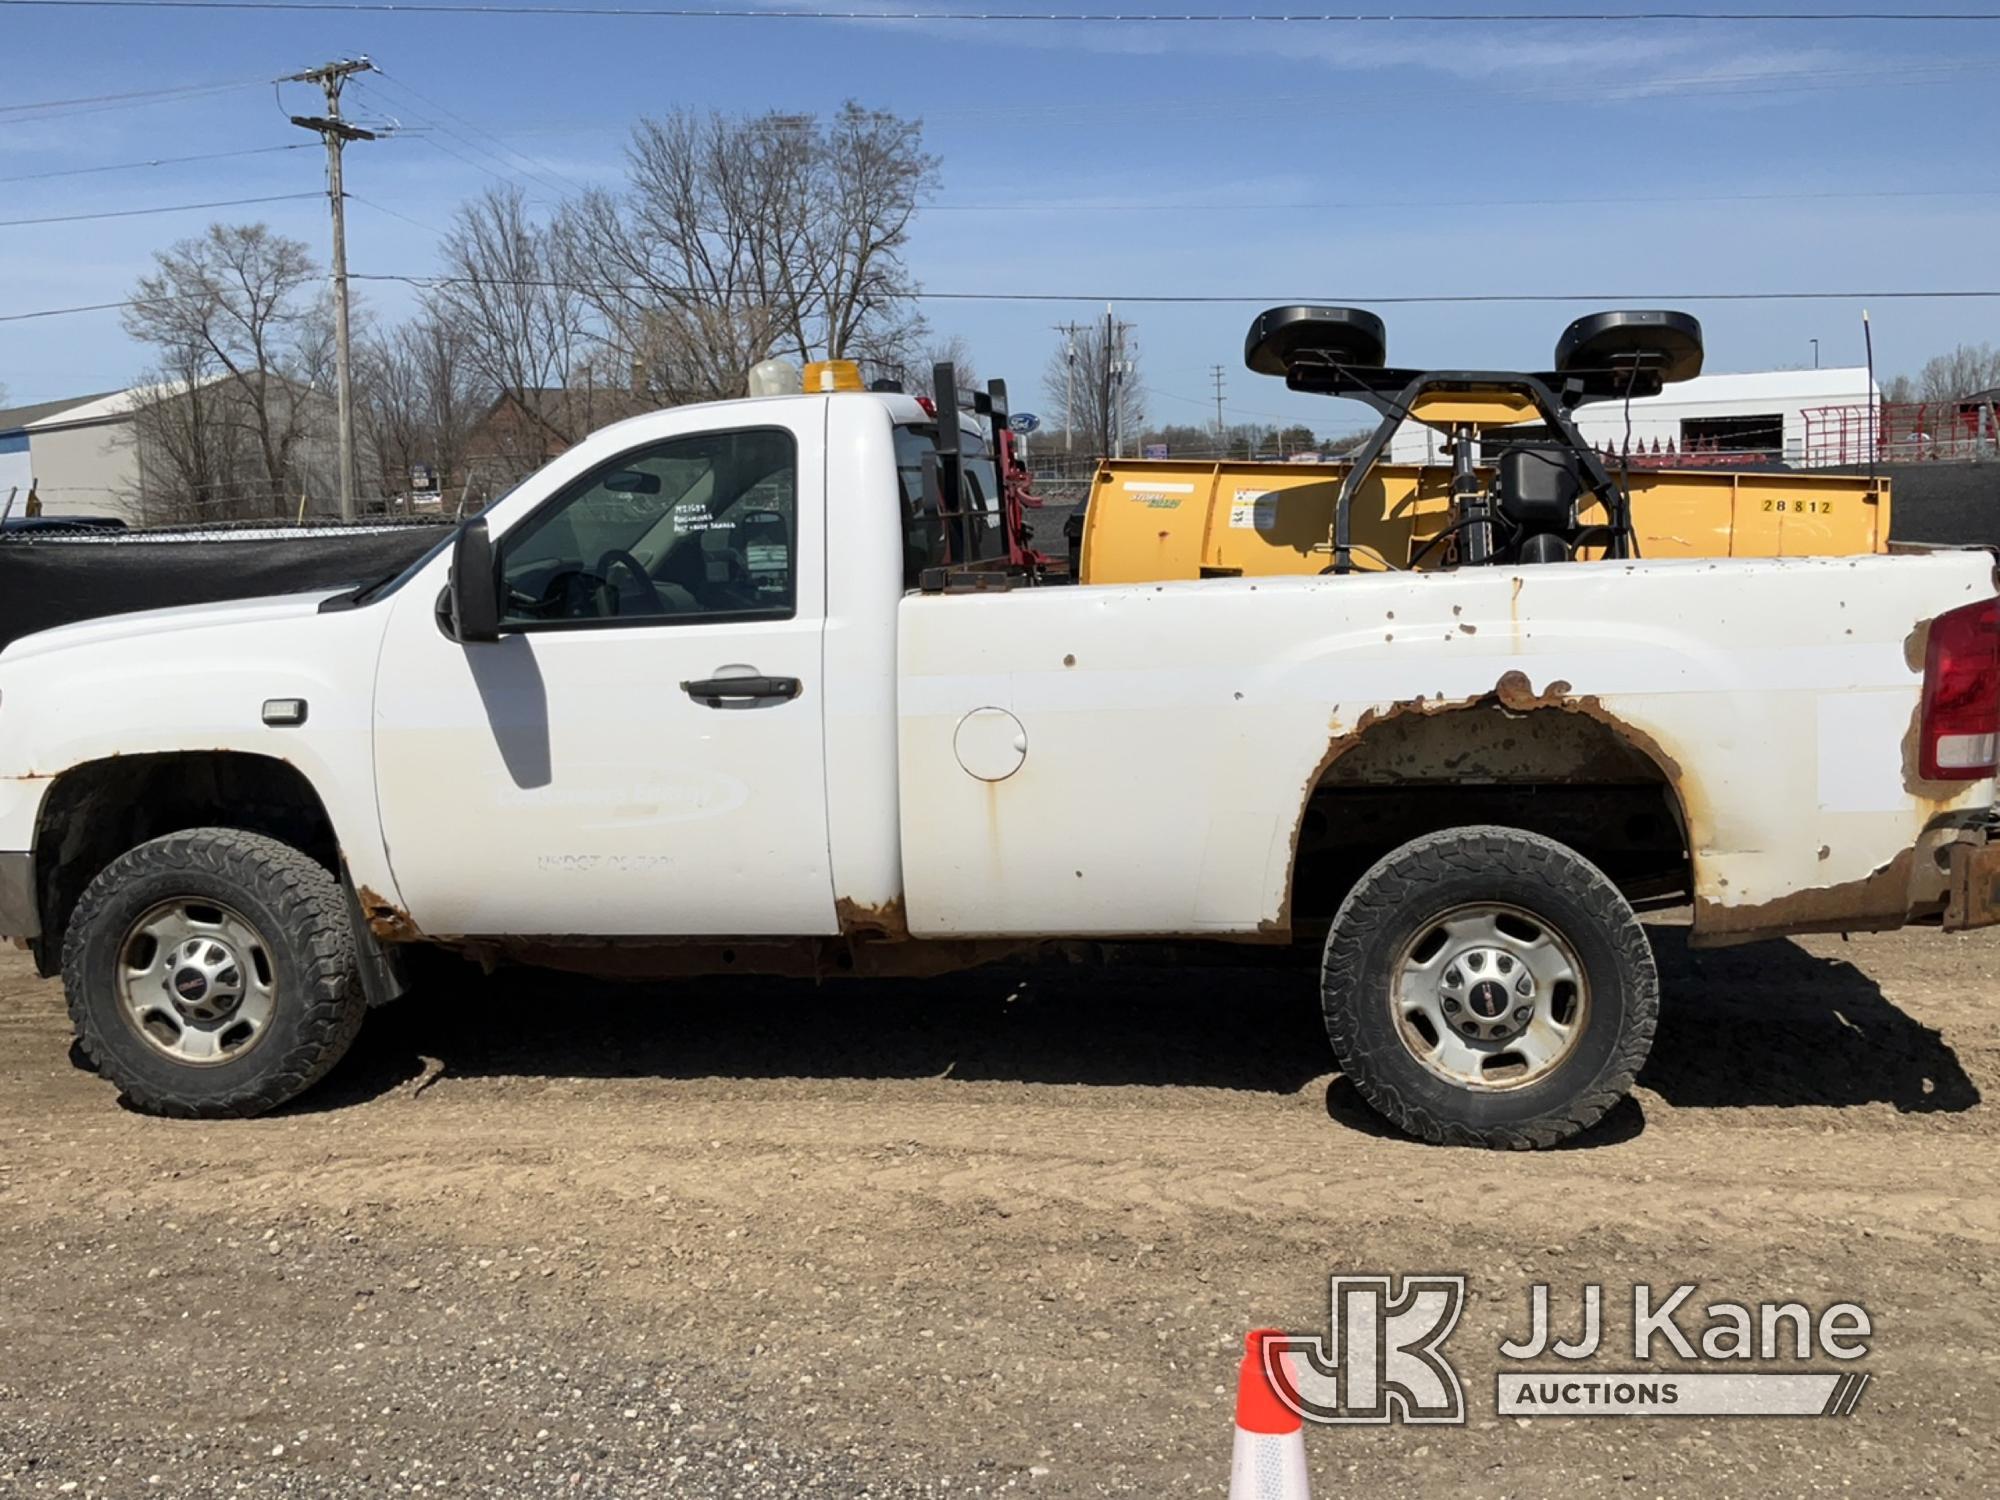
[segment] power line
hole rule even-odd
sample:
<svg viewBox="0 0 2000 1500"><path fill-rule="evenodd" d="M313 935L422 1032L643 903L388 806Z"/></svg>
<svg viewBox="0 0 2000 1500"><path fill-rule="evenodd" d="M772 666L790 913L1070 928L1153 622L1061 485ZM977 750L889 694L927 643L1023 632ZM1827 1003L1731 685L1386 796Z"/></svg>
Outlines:
<svg viewBox="0 0 2000 1500"><path fill-rule="evenodd" d="M1276 422L1294 422L1297 414L1282 414L1244 407L1232 403L1228 405L1227 410L1239 416L1261 417ZM1204 407L1211 404L1210 398L1196 398L1152 386L1143 386L1143 390L1148 394ZM1211 366L1212 370L1222 370L1223 366ZM1217 410L1220 418L1221 408Z"/></svg>
<svg viewBox="0 0 2000 1500"><path fill-rule="evenodd" d="M473 158L447 144L442 138L433 137L426 139L423 143L502 183L517 186L523 185L518 175L496 169Z"/></svg>
<svg viewBox="0 0 2000 1500"><path fill-rule="evenodd" d="M564 190L541 173L535 161L507 146L449 107L430 98L399 79L390 76L378 69L377 76L383 84L393 91L405 95L479 133L498 147L497 151L472 140L451 126L433 121L436 127L475 149L503 162L511 158L520 170L537 182L561 195ZM550 173L579 192L586 192L584 185L551 168Z"/></svg>
<svg viewBox="0 0 2000 1500"><path fill-rule="evenodd" d="M2000 288L1786 291L1488 293L1371 296L1347 293L1338 298L1265 295L913 291L908 300L1029 303L1111 302L1156 305L1243 305L1264 307L1289 304L1426 305L1587 302L1602 305L1707 302L2000 299ZM356 272L353 279L398 282L420 286L468 285L477 284L569 290L612 290L723 297L761 297L769 294L756 288L723 288L584 281L551 278L467 277Z"/></svg>
<svg viewBox="0 0 2000 1500"><path fill-rule="evenodd" d="M311 143L299 142L274 146L174 157L151 158L147 160L22 174L0 177L0 183L12 183L170 166L308 149Z"/></svg>
<svg viewBox="0 0 2000 1500"><path fill-rule="evenodd" d="M251 205L320 197L319 192L300 192L225 200L157 206L142 208L63 215L0 220L0 228L39 225L154 215L167 213Z"/></svg>
<svg viewBox="0 0 2000 1500"><path fill-rule="evenodd" d="M260 85L270 80L264 78L249 79L169 86L164 88L130 91L94 96L83 96L66 99L34 101L0 105L0 116L44 110L123 103Z"/></svg>
<svg viewBox="0 0 2000 1500"><path fill-rule="evenodd" d="M1646 79L1621 86L1598 85L1587 89L1550 85L1521 88L1494 87L1489 81L1463 81L1443 104L1485 110L1493 99L1526 101L1538 105L1573 102L1607 106L1705 94L1727 98L1885 88L1934 87L1956 81L1952 75L2000 70L2000 56L1983 55L1910 68L1886 64L1865 70L1788 68L1757 73ZM1295 121L1325 107L1325 94L1258 94L1251 100L1241 96L1049 103L922 110L923 126L952 121L1003 120L1011 130L1042 122L1061 129L1108 116L1125 122L1138 115L1169 114L1179 121L1200 117L1249 120L1276 115ZM486 138L563 134L628 135L632 124L607 119L530 121L484 124L458 117ZM1331 204L1207 205L1162 205L1158 207L1227 210L1248 207L1278 211L1333 206L1361 209L1388 207L1430 208L1446 201L1360 199ZM1736 201L1731 195L1635 195L1568 199L1487 200L1497 204ZM825 117L808 113L736 122L726 127L738 135L775 130L805 132L824 127ZM1802 194L1798 197L1913 198L2000 193L1999 189ZM927 209L949 212L1015 212L1027 204L926 204ZM1761 80L1787 80L1762 89L1733 86ZM1136 211L1151 205L1093 205L1087 207ZM1778 194L1745 194L1742 201L1790 196ZM481 172L501 176L476 162L467 162ZM1364 86L1358 81L1345 87L1358 91Z"/></svg>
<svg viewBox="0 0 2000 1500"><path fill-rule="evenodd" d="M1344 304L1387 306L1584 303L1599 305L1715 302L2000 300L2000 288L1894 289L1796 291L1487 293L1378 296L1344 295ZM909 293L909 300L1024 303L1101 303L1108 301L1146 305L1235 305L1263 307L1296 304L1330 303L1336 299L1272 295L1193 295L996 292L918 292ZM721 296L761 296L757 289L668 287L645 284L594 283L502 277L473 278L392 273L349 272L349 280L395 282L420 287L475 284L579 290L587 286L600 289ZM137 298L118 301L0 314L0 323L121 309L142 304Z"/></svg>
<svg viewBox="0 0 2000 1500"><path fill-rule="evenodd" d="M82 116L164 104L182 104L260 85L267 80L248 80L241 82L143 92L127 97L112 96L100 101L51 102L46 104L14 106L13 112L0 113L0 128L49 121L74 119Z"/></svg>
<svg viewBox="0 0 2000 1500"><path fill-rule="evenodd" d="M20 313L0 314L0 322L14 322L110 310L120 310L142 304L134 298L126 300L39 310Z"/></svg>
<svg viewBox="0 0 2000 1500"><path fill-rule="evenodd" d="M778 21L1022 23L1253 25L1463 25L1688 23L1813 23L1948 24L2000 22L2000 12L1774 11L1519 12L1484 14L1457 12L1252 13L1182 12L1143 13L1061 12L980 12L861 10L794 10L513 3L450 4L432 0L0 0L0 5L76 8L512 16Z"/></svg>
<svg viewBox="0 0 2000 1500"><path fill-rule="evenodd" d="M1770 202L1977 197L2000 196L2000 186L1950 189L1717 194L1646 194L1559 198L1475 199L1329 199L1278 203L1232 202L1185 203L1173 202L1122 203L1045 202L926 204L923 212L1003 212L1007 213L1296 212L1319 210L1458 209L1669 204L1708 202Z"/></svg>
<svg viewBox="0 0 2000 1500"><path fill-rule="evenodd" d="M370 209L401 221L435 236L441 233L437 226L426 223L364 196L350 191L345 193L345 197L350 201L359 203Z"/></svg>
<svg viewBox="0 0 2000 1500"><path fill-rule="evenodd" d="M1896 87L1944 81L1935 75L2000 70L2000 55L1980 54L1940 61L1900 64L1884 62L1865 68L1782 67L1730 73L1635 76L1617 85L1598 80L1588 85L1495 88L1484 81L1459 80L1453 90L1477 90L1479 98L1517 98L1537 102L1579 100L1622 102L1708 90L1730 97L1816 91L1819 80L1829 88L1850 89L1866 85ZM1015 126L1025 120L1046 120L1058 124L1109 116L1121 119L1144 113L1165 113L1180 118L1203 113L1250 119L1277 112L1294 119L1300 110L1325 109L1326 93L1259 93L1251 99L1241 95L1049 102L923 109L923 124L952 120L999 120ZM510 120L503 125L466 124L483 132L508 136L626 132L628 124L606 119ZM825 122L825 116L787 111L780 122L766 119L734 122L728 127L739 132L770 128L811 129ZM1715 86L1777 82L1781 87L1762 90ZM1401 95L1406 86L1394 83L1393 91Z"/></svg>
<svg viewBox="0 0 2000 1500"><path fill-rule="evenodd" d="M519 172L509 167L506 157L494 150L480 145L461 132L439 122L415 115L419 129L438 132L425 138L422 142L500 183L527 188L528 183ZM535 178L535 185L554 193L558 199L564 196L564 190L541 178ZM482 161L448 143L446 135L487 159ZM378 67L376 77L388 82Z"/></svg>

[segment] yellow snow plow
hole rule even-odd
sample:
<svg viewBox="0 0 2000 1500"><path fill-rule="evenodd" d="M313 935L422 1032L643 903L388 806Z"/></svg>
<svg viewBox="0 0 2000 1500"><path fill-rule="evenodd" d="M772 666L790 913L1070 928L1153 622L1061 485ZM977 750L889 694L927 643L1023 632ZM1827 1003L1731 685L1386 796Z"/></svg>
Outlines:
<svg viewBox="0 0 2000 1500"><path fill-rule="evenodd" d="M1889 548L1889 482L1865 475L1625 466L1589 448L1569 416L1578 404L1648 395L1700 371L1700 325L1679 313L1610 313L1579 320L1563 335L1551 373L1385 369L1382 323L1356 308L1280 308L1259 316L1245 345L1251 369L1285 376L1289 387L1364 400L1382 413L1382 422L1349 462L1322 464L1108 459L1096 473L1084 516L1077 578L1087 584L1621 558L1758 557L1876 553ZM1407 419L1445 432L1452 461L1425 465L1383 462L1391 438Z"/></svg>

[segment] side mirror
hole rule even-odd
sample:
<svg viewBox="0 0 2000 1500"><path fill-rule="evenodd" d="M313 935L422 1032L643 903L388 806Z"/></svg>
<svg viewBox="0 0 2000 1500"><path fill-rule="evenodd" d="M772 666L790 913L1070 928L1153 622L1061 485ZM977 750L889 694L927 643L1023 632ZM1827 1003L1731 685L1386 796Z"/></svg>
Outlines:
<svg viewBox="0 0 2000 1500"><path fill-rule="evenodd" d="M478 518L465 523L454 542L450 572L450 593L453 633L460 643L496 641L499 637L500 609L497 566L486 519Z"/></svg>

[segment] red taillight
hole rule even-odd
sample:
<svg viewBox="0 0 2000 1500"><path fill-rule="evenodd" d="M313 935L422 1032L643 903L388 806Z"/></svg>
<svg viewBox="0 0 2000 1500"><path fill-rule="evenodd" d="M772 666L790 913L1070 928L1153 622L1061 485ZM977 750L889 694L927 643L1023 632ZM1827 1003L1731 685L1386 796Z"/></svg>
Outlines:
<svg viewBox="0 0 2000 1500"><path fill-rule="evenodd" d="M928 415L935 418L937 410L935 400L926 396L918 396L916 400L921 409Z"/></svg>
<svg viewBox="0 0 2000 1500"><path fill-rule="evenodd" d="M1920 764L1922 778L1936 780L1974 780L1993 775L2000 744L2000 599L1989 599L1945 613L1932 622L1929 633L1924 682Z"/></svg>

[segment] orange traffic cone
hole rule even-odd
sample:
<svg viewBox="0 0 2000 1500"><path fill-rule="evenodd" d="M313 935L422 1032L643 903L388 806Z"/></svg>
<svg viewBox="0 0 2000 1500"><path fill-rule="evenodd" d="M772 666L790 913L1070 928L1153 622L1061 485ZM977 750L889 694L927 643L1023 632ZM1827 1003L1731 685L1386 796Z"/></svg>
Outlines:
<svg viewBox="0 0 2000 1500"><path fill-rule="evenodd" d="M1284 1405L1272 1387L1265 1370L1265 1340L1281 1336L1280 1330L1258 1329L1247 1334L1245 1355L1240 1365L1229 1500L1310 1500L1301 1419Z"/></svg>

